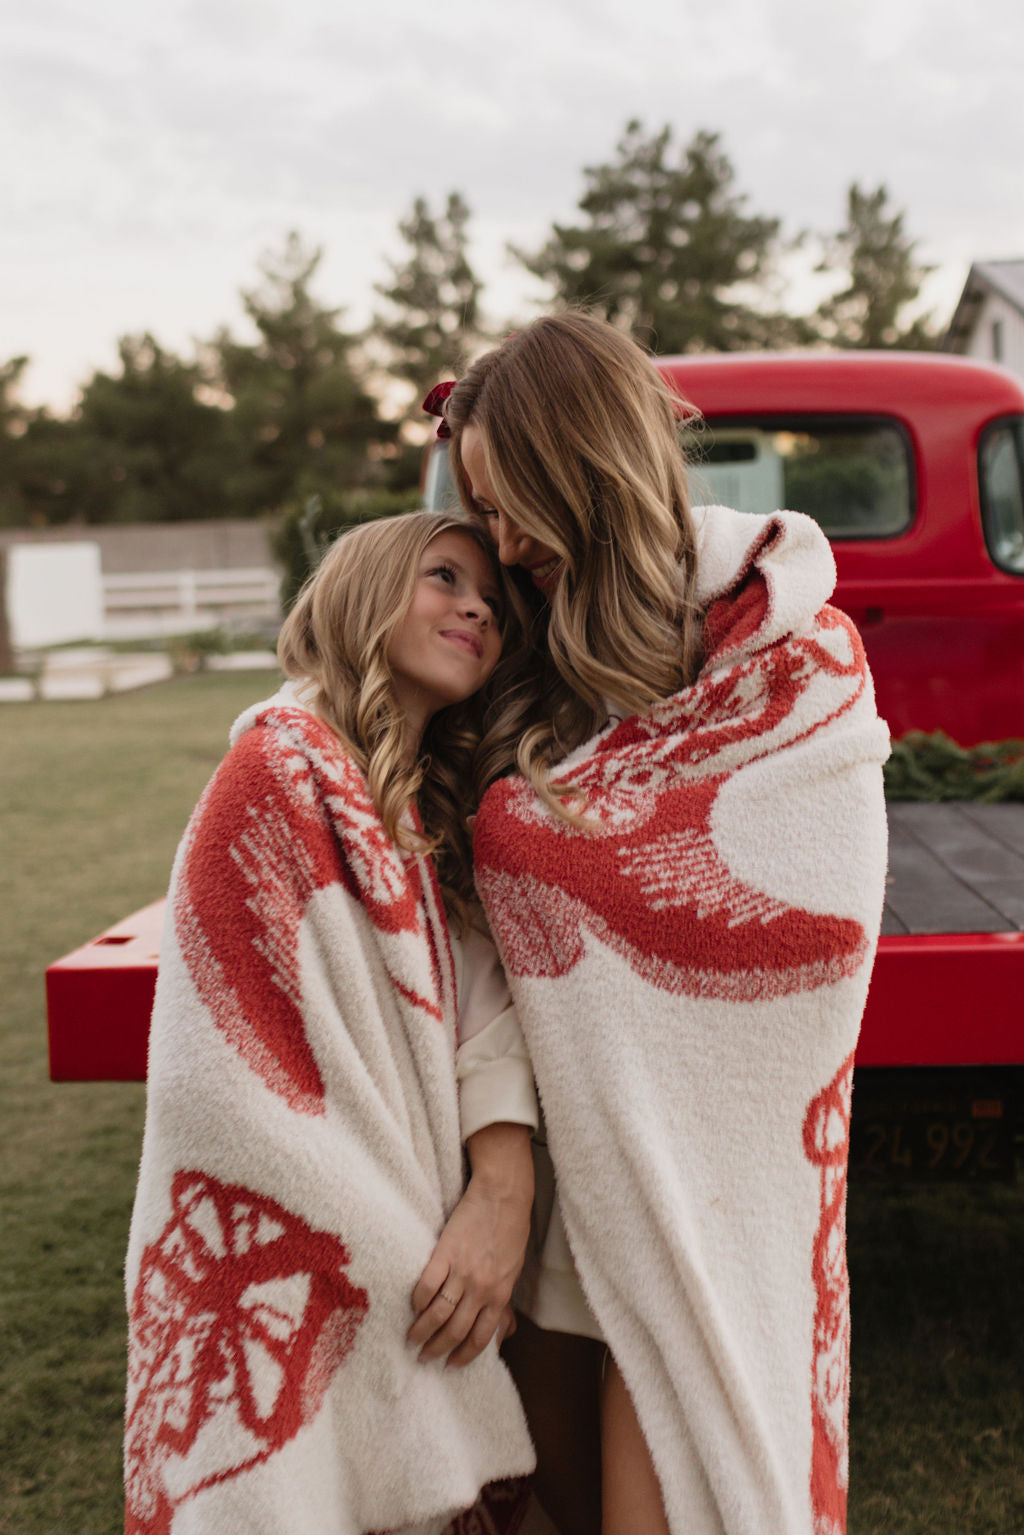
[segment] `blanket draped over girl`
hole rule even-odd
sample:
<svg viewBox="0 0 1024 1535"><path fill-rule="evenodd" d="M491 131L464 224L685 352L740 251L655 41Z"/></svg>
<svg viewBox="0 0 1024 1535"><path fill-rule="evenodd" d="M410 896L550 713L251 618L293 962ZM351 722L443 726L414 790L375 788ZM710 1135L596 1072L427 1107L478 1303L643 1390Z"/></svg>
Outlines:
<svg viewBox="0 0 1024 1535"><path fill-rule="evenodd" d="M522 779L502 780L486 794L473 833L479 886L511 984L534 1064L567 1233L585 1293L626 1380L659 1475L671 1529L681 1535L837 1535L845 1528L849 1317L845 1243L845 1189L853 1057L880 921L887 850L880 770L889 749L854 626L826 603L836 574L828 545L815 523L793 512L763 518L710 507L696 511L705 662L696 683L642 716L615 723L567 759L555 776L583 789L589 831L557 818Z"/></svg>
<svg viewBox="0 0 1024 1535"><path fill-rule="evenodd" d="M534 1458L516 1393L493 1345L464 1370L421 1364L407 1342L412 1290L464 1185L455 1068L455 998L451 955L436 877L429 859L399 853L388 840L362 776L328 728L303 708L272 700L236 723L231 750L197 807L176 858L151 1036L147 1125L127 1266L130 1331L126 1453L127 1522L130 1535L349 1535L402 1529L504 1531L519 1518L518 1478ZM487 1488L472 1517L456 1518Z"/></svg>

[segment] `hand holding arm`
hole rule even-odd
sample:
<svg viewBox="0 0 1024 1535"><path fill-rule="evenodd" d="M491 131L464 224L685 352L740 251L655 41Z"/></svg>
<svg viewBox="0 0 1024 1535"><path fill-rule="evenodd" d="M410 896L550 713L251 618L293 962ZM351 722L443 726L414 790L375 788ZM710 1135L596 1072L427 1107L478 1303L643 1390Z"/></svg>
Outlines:
<svg viewBox="0 0 1024 1535"><path fill-rule="evenodd" d="M499 1121L475 1132L466 1143L472 1173L467 1188L444 1228L433 1253L414 1290L412 1299L416 1318L408 1334L409 1342L421 1345L419 1358L425 1362L448 1354L448 1365L461 1366L473 1361L496 1334L511 1331L510 1297L524 1261L533 1195L533 1170L529 1126Z"/></svg>

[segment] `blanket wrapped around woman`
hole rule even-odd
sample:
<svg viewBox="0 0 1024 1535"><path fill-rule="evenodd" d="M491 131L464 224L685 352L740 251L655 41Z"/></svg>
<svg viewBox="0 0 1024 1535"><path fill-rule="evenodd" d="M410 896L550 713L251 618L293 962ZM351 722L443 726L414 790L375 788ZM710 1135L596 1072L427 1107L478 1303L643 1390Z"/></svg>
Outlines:
<svg viewBox="0 0 1024 1535"><path fill-rule="evenodd" d="M463 1188L463 1169L455 1070L455 986L446 923L431 861L398 852L385 833L360 772L325 725L305 709L272 700L238 720L231 750L196 808L175 863L151 1035L147 1124L127 1265L130 1330L126 1447L127 1531L135 1535L362 1535L369 1531L510 1530L520 1515L518 1476L532 1469L533 1455L517 1395L493 1344L464 1370L421 1364L407 1342L412 1290Z"/></svg>
<svg viewBox="0 0 1024 1535"><path fill-rule="evenodd" d="M830 547L813 521L792 512L765 518L705 507L698 510L698 598L704 614L704 665L695 683L643 716L612 723L560 765L554 778L582 789L586 830L556 817L522 779L502 780L485 795L473 834L479 888L507 971L535 1068L566 1231L587 1300L621 1368L655 1462L672 1531L692 1535L837 1535L845 1528L849 1318L845 1241L845 1192L853 1058L880 922L887 855L881 765L889 752L858 635L846 616L825 605L836 579Z"/></svg>

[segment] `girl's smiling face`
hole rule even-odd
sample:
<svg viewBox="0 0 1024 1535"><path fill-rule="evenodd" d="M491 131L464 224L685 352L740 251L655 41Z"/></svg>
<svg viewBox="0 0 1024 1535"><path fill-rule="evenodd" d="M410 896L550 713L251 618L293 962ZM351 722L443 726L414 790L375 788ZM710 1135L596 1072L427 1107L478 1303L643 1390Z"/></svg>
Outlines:
<svg viewBox="0 0 1024 1535"><path fill-rule="evenodd" d="M460 448L463 467L470 483L475 514L484 521L504 566L519 565L528 571L536 586L548 594L561 576L562 560L556 552L521 529L508 514L499 507L491 486L487 470L484 438L478 427L467 423L462 433Z"/></svg>
<svg viewBox="0 0 1024 1535"><path fill-rule="evenodd" d="M422 733L433 714L440 709L468 698L486 683L498 661L502 647L501 626L502 598L497 578L489 558L472 534L450 529L434 538L421 556L413 598L391 637L386 651L395 694L410 726Z"/></svg>

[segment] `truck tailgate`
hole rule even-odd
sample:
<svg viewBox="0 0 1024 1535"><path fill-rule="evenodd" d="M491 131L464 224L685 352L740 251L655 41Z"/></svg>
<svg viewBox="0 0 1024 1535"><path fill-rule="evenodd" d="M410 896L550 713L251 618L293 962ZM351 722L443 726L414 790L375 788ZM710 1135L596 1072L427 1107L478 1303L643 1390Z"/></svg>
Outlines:
<svg viewBox="0 0 1024 1535"><path fill-rule="evenodd" d="M860 1066L984 1065L1024 1062L1024 803L899 803L889 804L890 864L881 939L856 1058Z"/></svg>

